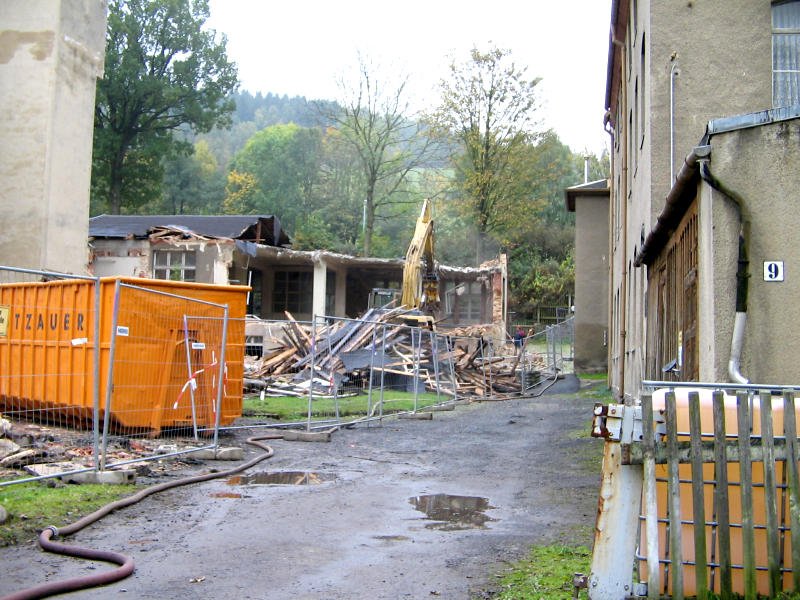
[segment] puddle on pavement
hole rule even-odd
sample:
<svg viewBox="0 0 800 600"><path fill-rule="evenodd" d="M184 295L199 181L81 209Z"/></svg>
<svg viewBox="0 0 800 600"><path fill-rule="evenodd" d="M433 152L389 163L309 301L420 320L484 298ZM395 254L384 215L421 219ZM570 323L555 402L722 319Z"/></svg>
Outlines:
<svg viewBox="0 0 800 600"><path fill-rule="evenodd" d="M249 485L253 484L266 485L314 485L323 483L334 479L333 475L304 471L287 471L283 472L268 472L256 473L249 475L239 475L231 477L227 481L228 485Z"/></svg>
<svg viewBox="0 0 800 600"><path fill-rule="evenodd" d="M489 506L489 498L443 494L423 495L410 498L409 502L419 511L425 513L426 519L434 522L426 524L426 528L447 531L451 531L471 529L487 529L486 523L497 520L486 515L485 511L496 507Z"/></svg>
<svg viewBox="0 0 800 600"><path fill-rule="evenodd" d="M374 539L389 542L397 542L408 541L412 538L402 535L377 535L372 537Z"/></svg>

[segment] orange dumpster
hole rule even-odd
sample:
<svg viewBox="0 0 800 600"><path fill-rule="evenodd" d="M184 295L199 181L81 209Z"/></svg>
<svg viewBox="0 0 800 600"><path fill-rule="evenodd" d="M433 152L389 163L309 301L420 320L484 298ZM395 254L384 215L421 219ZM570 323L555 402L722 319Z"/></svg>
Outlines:
<svg viewBox="0 0 800 600"><path fill-rule="evenodd" d="M217 397L221 394L219 423L226 426L241 415L244 344L244 320L248 287L176 282L163 280L115 277L99 279L99 304L94 280L70 279L31 283L0 284L0 413L46 421L67 420L75 424L91 422L97 381L101 417L108 402L111 426L118 431L145 430L153 433L165 428L196 426L200 428L213 427L217 420ZM228 310L228 328L223 328L224 305ZM100 360L95 364L96 350Z"/></svg>

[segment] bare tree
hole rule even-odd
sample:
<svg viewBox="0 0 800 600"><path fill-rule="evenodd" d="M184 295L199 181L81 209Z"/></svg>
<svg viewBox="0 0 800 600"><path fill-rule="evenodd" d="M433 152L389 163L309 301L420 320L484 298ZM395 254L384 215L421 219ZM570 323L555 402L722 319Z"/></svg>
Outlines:
<svg viewBox="0 0 800 600"><path fill-rule="evenodd" d="M426 135L420 122L413 118L406 96L408 77L404 76L395 82L390 79L380 79L377 68L359 55L357 81L353 84L342 78L338 83L343 97L333 111L329 105L322 109L323 115L341 133L341 140L355 152L363 177L363 255L368 256L372 253L372 241L376 218L385 207L393 203L405 201L405 187L412 172L422 167L430 155L432 147L431 138Z"/></svg>

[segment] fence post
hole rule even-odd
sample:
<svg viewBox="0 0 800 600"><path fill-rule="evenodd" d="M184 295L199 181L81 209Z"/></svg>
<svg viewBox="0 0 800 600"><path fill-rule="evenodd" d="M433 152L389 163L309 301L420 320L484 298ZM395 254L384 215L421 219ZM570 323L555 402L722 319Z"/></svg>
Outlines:
<svg viewBox="0 0 800 600"><path fill-rule="evenodd" d="M682 523L681 514L680 484L678 452L677 413L675 392L671 390L665 394L667 441L669 459L668 466L669 505L669 549L670 555L669 568L672 586L672 596L674 600L684 600L683 585Z"/></svg>
<svg viewBox="0 0 800 600"><path fill-rule="evenodd" d="M372 327L372 333L369 374L368 391L367 417L372 417L372 395L374 371L374 366L376 350L376 343L377 327ZM385 363L382 356L381 364L382 362L382 371Z"/></svg>
<svg viewBox="0 0 800 600"><path fill-rule="evenodd" d="M774 441L772 418L772 400L770 392L761 392L759 396L760 400L761 431L764 453L763 457L764 473L764 497L766 516L767 538L767 558L769 578L770 597L776 597L781 589L780 554L780 545L777 513Z"/></svg>
<svg viewBox="0 0 800 600"><path fill-rule="evenodd" d="M438 340L438 336L431 330L429 334L431 345L431 356L433 364L436 388L437 405L440 401L441 394L440 383L439 363Z"/></svg>
<svg viewBox="0 0 800 600"><path fill-rule="evenodd" d="M335 416L335 421L341 424L341 420L338 391L339 387L335 373L331 368L330 373L330 380L333 393ZM331 348L331 327L329 323L326 333L326 337L328 356L330 356L332 352ZM333 319L329 322L332 323Z"/></svg>
<svg viewBox="0 0 800 600"><path fill-rule="evenodd" d="M749 394L740 391L737 395L737 421L739 456L740 482L740 491L742 510L742 538L745 600L755 600L757 596L757 585L755 547L753 523L753 500L752 477L751 444L750 440L751 430L751 417L749 411Z"/></svg>
<svg viewBox="0 0 800 600"><path fill-rule="evenodd" d="M488 393L489 398L493 398L493 389L490 380L487 386L486 369L486 362L484 352L484 347L483 336L477 339L480 346L481 364L483 378L484 384L488 389L489 395ZM487 394L485 389L484 394L485 398ZM491 376L491 370L490 373Z"/></svg>
<svg viewBox="0 0 800 600"><path fill-rule="evenodd" d="M110 420L111 404L113 391L114 373L114 361L116 349L120 298L120 281L118 278L115 283L113 311L110 340L109 359L106 392L102 440L102 451L100 461L100 471L105 470L106 461Z"/></svg>
<svg viewBox="0 0 800 600"><path fill-rule="evenodd" d="M728 463L726 453L726 434L724 396L723 392L716 390L712 394L714 432L715 482L714 506L716 514L717 530L717 541L719 552L720 578L720 596L722 600L732 599L731 545L730 540L730 520L728 486Z"/></svg>
<svg viewBox="0 0 800 600"><path fill-rule="evenodd" d="M705 490L704 478L702 428L699 393L691 390L688 395L691 456L692 506L694 529L695 581L697 598L705 599L708 592L708 571L706 541Z"/></svg>
<svg viewBox="0 0 800 600"><path fill-rule="evenodd" d="M447 335L445 339L447 350L448 360L448 364L450 372L453 390L453 396L454 402L458 400L457 382L456 377L455 368L453 359L453 355L454 343L451 336Z"/></svg>
<svg viewBox="0 0 800 600"><path fill-rule="evenodd" d="M220 420L221 420L222 400L225 389L227 365L226 364L226 352L229 314L229 307L225 303L223 311L223 324L220 354L220 361L218 373L218 380L214 431L213 444L215 449L218 448Z"/></svg>
<svg viewBox="0 0 800 600"><path fill-rule="evenodd" d="M797 452L797 438L795 404L794 392L790 391L784 391L784 428L787 475L791 534L793 592L800 592L800 483L798 479Z"/></svg>
<svg viewBox="0 0 800 600"><path fill-rule="evenodd" d="M195 389L193 372L192 368L188 324L188 316L184 313L183 317L184 335L184 343L186 355L188 378L188 386L190 394L191 409L193 432L193 436L195 440L198 440L198 433L196 411Z"/></svg>
<svg viewBox="0 0 800 600"><path fill-rule="evenodd" d="M599 498L599 511L597 520L588 591L590 600L618 600L633 595L633 567L639 542L640 520L639 502L642 492L642 466L623 464L623 448L630 445L633 437L635 407L633 398L626 398L624 407L619 441L608 440L604 443L603 468Z"/></svg>
<svg viewBox="0 0 800 600"><path fill-rule="evenodd" d="M655 436L653 424L652 394L646 393L641 395L642 417L643 474L645 513L646 556L648 576L647 597L652 600L658 600L660 579L658 550L659 546L658 537L658 522L655 471L655 456L654 452Z"/></svg>
<svg viewBox="0 0 800 600"><path fill-rule="evenodd" d="M313 406L313 386L315 375L316 349L316 323L317 317L316 314L312 316L311 327L311 351L310 372L310 376L308 392L307 425L307 431L311 431L311 422Z"/></svg>
<svg viewBox="0 0 800 600"><path fill-rule="evenodd" d="M417 412L418 408L419 392L418 390L421 354L421 348L422 332L418 328L414 327L411 329L412 339L412 355L414 358L414 379L413 383L414 389L414 412ZM419 340L417 344L417 336Z"/></svg>
<svg viewBox="0 0 800 600"><path fill-rule="evenodd" d="M101 329L100 325L101 317L100 313L101 309L101 284L99 278L95 278L94 284L95 288L94 349L94 362L93 366L94 378L93 401L93 417L92 421L93 437L93 464L95 471L99 470L99 426L100 394L101 384L100 380L101 360Z"/></svg>
<svg viewBox="0 0 800 600"><path fill-rule="evenodd" d="M385 383L386 363L385 359L386 353L386 323L384 322L381 327L381 344L382 362L380 386L379 405L379 411L380 423L382 423L384 400Z"/></svg>

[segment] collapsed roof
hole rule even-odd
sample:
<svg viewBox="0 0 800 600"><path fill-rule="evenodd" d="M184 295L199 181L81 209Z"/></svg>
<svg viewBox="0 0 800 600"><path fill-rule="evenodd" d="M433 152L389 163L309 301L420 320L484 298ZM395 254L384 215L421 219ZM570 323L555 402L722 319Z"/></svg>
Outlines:
<svg viewBox="0 0 800 600"><path fill-rule="evenodd" d="M93 238L146 239L155 229L166 228L182 232L189 236L193 235L209 238L225 238L272 246L286 246L291 243L290 238L282 228L279 219L272 215L109 215L105 214L90 218L89 227L89 236Z"/></svg>

